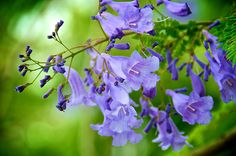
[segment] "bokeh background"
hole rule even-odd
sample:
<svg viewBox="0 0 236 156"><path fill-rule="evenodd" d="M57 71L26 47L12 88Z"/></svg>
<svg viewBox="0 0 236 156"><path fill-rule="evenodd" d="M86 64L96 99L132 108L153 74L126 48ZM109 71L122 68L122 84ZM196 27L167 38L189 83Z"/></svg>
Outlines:
<svg viewBox="0 0 236 156"><path fill-rule="evenodd" d="M24 52L24 49L27 44L31 45L34 52L32 56L40 60L45 60L49 54L53 54L64 50L62 46L53 41L46 38L54 29L54 24L62 18L65 22L60 32L61 38L68 47L72 47L83 43L89 38L96 38L102 35L98 23L90 20L90 16L95 15L97 11L98 0L40 0L36 1L32 0L1 0L0 5L0 90L0 155L7 156L15 155L20 156L28 155L33 156L45 155L71 156L75 155L88 156L106 156L110 155L115 156L128 156L176 155L191 155L191 153L201 150L218 141L231 132L236 130L236 107L234 103L225 104L221 103L218 88L212 78L206 83L207 93L213 96L215 102L215 106L212 112L213 118L210 124L204 126L200 125L190 126L182 122L178 116L174 118L175 122L180 130L185 132L189 137L188 141L193 147L185 147L179 152L174 152L170 149L166 151L162 151L158 145L150 141L156 137L156 131L154 130L147 134L143 133L144 137L140 143L133 145L129 144L123 147L112 147L110 137L102 137L90 128L90 123L102 123L102 115L97 108L91 108L80 106L61 112L55 108L57 101L57 96L55 93L46 100L42 99L42 96L49 88L58 84L63 78L59 76L48 85L41 89L38 82L28 88L21 94L17 93L14 89L17 85L32 81L36 73L29 74L23 79L17 71L17 66L21 63L18 59L18 54ZM191 6L193 13L190 17L183 20L185 22L191 19L200 21L209 20L214 20L226 14L235 0L186 0ZM190 80L181 75L181 81L175 82L170 82L170 75L167 73L161 76L166 79L162 82L170 88L190 86ZM73 63L73 67L80 71L89 64L87 55L82 53L78 55ZM217 154L222 155L229 155L233 153L232 146L228 145ZM158 100L161 95L154 99L153 103L158 106ZM132 96L136 102L138 102L137 95L135 92ZM135 44L130 38L125 38L128 40ZM200 47L199 53L204 52ZM147 0L139 0L143 3ZM144 128L147 120L145 118ZM84 72L80 74L84 77Z"/></svg>

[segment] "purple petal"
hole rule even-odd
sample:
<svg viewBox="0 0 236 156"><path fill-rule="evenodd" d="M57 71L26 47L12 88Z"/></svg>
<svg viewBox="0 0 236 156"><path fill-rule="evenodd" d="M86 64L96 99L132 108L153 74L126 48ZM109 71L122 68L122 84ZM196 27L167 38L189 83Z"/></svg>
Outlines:
<svg viewBox="0 0 236 156"><path fill-rule="evenodd" d="M179 16L187 16L192 13L191 12L191 11L187 3L173 2L172 2L168 0L163 0L165 5L166 5L167 10L173 14Z"/></svg>
<svg viewBox="0 0 236 156"><path fill-rule="evenodd" d="M198 93L197 94L201 96L205 96L205 88L203 84L203 83L199 77L200 76L198 76L191 71L190 74L192 85L194 92Z"/></svg>

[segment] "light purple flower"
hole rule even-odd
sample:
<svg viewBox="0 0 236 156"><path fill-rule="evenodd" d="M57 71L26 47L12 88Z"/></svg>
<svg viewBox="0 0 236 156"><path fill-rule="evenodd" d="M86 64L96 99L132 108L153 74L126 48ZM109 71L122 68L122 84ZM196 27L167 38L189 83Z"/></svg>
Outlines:
<svg viewBox="0 0 236 156"><path fill-rule="evenodd" d="M104 59L98 52L97 53L95 49L91 48L87 49L86 51L90 56L91 57L90 62L90 68L91 66L95 74L101 74L103 67L104 63Z"/></svg>
<svg viewBox="0 0 236 156"><path fill-rule="evenodd" d="M166 150L167 149L171 146L175 152L181 149L185 144L189 145L186 141L187 137L182 135L183 133L178 131L178 129L170 117L167 116L166 112L162 111L159 111L158 116L158 121L154 124L157 126L158 130L159 133L157 138L152 141L155 142L159 142L162 149L162 150Z"/></svg>
<svg viewBox="0 0 236 156"><path fill-rule="evenodd" d="M123 63L122 66L122 70L126 77L127 82L130 87L134 90L138 90L141 86L144 88L148 90L154 87L156 87L156 83L159 79L159 78L156 74L152 73L159 69L159 59L155 57L149 57L145 59L136 51L134 51L128 60Z"/></svg>
<svg viewBox="0 0 236 156"><path fill-rule="evenodd" d="M192 13L191 12L191 11L187 3L175 2L173 2L169 0L157 0L157 4L159 5L163 3L165 4L167 10L171 13L178 16L187 16Z"/></svg>
<svg viewBox="0 0 236 156"><path fill-rule="evenodd" d="M208 52L206 52L206 56L209 62L210 62L210 66L211 72L214 78L218 85L222 96L222 100L227 103L231 101L234 101L236 104L236 93L235 95L236 87L236 73L232 66L232 64L228 61L227 61L225 57L222 57L221 60L220 64L214 59L212 58Z"/></svg>
<svg viewBox="0 0 236 156"><path fill-rule="evenodd" d="M214 36L207 31L203 29L203 33L207 39L207 41L210 45L210 47L213 57L211 56L209 52L206 52L205 54L210 64L210 69L215 81L216 81L218 85L222 96L222 100L227 103L231 101L234 101L236 104L236 93L235 95L236 87L236 73L235 69L230 61L227 60L225 51L223 51L220 47L219 49L219 44L217 41L217 37Z"/></svg>
<svg viewBox="0 0 236 156"><path fill-rule="evenodd" d="M218 64L222 64L221 63L220 59L223 57L224 57L225 53L220 47L219 49L219 44L217 42L218 38L215 36L211 34L206 30L204 30L202 31L203 35L205 35L206 38L208 43L209 43L211 52L212 52L212 56L213 55L215 60L216 60Z"/></svg>
<svg viewBox="0 0 236 156"><path fill-rule="evenodd" d="M129 8L134 7L138 8L139 7L139 3L138 0L134 0L129 2L118 2L111 0L101 0L100 5L107 5L112 6L110 7L118 13L118 14L122 16L128 7Z"/></svg>
<svg viewBox="0 0 236 156"><path fill-rule="evenodd" d="M207 124L209 123L211 119L211 115L210 110L212 109L213 105L213 100L211 96L205 96L205 89L199 77L192 72L190 74L192 82L193 90L194 91L190 93L190 96L184 95L171 90L166 90L166 94L172 97L173 102L176 110L182 117L184 122L185 121L189 123L189 124L193 124L197 123L202 124Z"/></svg>
<svg viewBox="0 0 236 156"><path fill-rule="evenodd" d="M97 130L100 135L103 136L112 136L113 140L112 145L115 146L121 146L125 145L129 140L131 144L138 143L142 138L142 135L140 134L135 133L133 129L135 128L139 128L142 124L142 120L139 120L136 118L137 114L135 110L132 106L128 105L123 105L116 101L112 100L108 97L104 96L101 96L97 97L97 103L98 103L101 110L103 112L104 118L103 124L91 125L92 129Z"/></svg>
<svg viewBox="0 0 236 156"><path fill-rule="evenodd" d="M96 105L89 97L89 96L86 90L83 82L80 76L74 69L70 68L70 72L68 80L70 86L71 92L71 94L68 100L67 101L66 105L68 106L72 106L80 104L84 104L89 106L93 106ZM67 78L69 70L69 67L65 67L65 71L64 76Z"/></svg>
<svg viewBox="0 0 236 156"><path fill-rule="evenodd" d="M118 14L118 16L114 16L109 13L104 12L100 15L94 16L96 17L94 18L99 20L104 30L108 35L111 38L116 38L111 36L117 36L118 33L123 30L131 30L138 33L147 33L153 30L154 24L152 21L153 13L151 8L149 7L139 8L139 5L137 0L135 0L131 2L117 2L110 0L103 0L100 4L104 5L106 4L112 7L113 11L114 9ZM102 16L105 17L106 20L103 19Z"/></svg>
<svg viewBox="0 0 236 156"><path fill-rule="evenodd" d="M123 15L120 15L121 17L125 22L125 28L123 29L130 30L131 30L138 33L147 33L153 30L154 24L152 21L153 14L152 9L148 7L139 9L140 8L132 7L127 7Z"/></svg>
<svg viewBox="0 0 236 156"><path fill-rule="evenodd" d="M104 31L110 38L110 39L114 39L118 38L120 39L122 38L124 34L123 35L122 31L125 27L125 23L123 19L119 16L116 16L111 14L107 12L102 12L104 13L94 16L93 15L93 19L95 19L99 21Z"/></svg>
<svg viewBox="0 0 236 156"><path fill-rule="evenodd" d="M104 73L103 76L103 80L106 86L106 89L104 94L106 94L111 97L115 100L121 103L122 104L128 104L130 103L129 92L129 91L124 84L120 83L117 81L116 81L115 77L114 77L108 73Z"/></svg>

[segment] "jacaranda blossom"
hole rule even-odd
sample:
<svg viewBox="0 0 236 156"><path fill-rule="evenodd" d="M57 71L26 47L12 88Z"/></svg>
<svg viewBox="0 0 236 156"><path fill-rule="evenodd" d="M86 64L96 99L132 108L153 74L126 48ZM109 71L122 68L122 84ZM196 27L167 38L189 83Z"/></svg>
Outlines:
<svg viewBox="0 0 236 156"><path fill-rule="evenodd" d="M213 100L211 96L205 96L205 89L199 77L192 72L190 72L190 76L192 81L193 90L190 94L189 96L180 93L176 93L175 91L170 90L166 90L166 94L172 97L173 102L176 110L182 117L184 122L185 121L189 123L189 124L193 124L197 123L202 124L208 124L210 121L212 116L211 115L210 110L212 109L213 105Z"/></svg>
<svg viewBox="0 0 236 156"><path fill-rule="evenodd" d="M139 8L139 5L137 0L130 2L117 2L110 0L104 0L99 3L103 5L108 5L112 7L112 9L116 11L118 14L118 16L111 15L110 13L104 12L94 17L95 19L99 20L104 30L108 35L111 38L121 38L122 30L131 30L138 33L148 33L152 31L153 31L154 23L152 22L153 14L152 9L149 7Z"/></svg>
<svg viewBox="0 0 236 156"><path fill-rule="evenodd" d="M113 14L106 12L102 12L104 13L94 16L93 15L93 19L95 19L99 21L104 31L110 38L110 39L114 39L119 38L120 40L123 36L124 35L122 31L125 27L125 23L123 19L119 16L111 15Z"/></svg>
<svg viewBox="0 0 236 156"><path fill-rule="evenodd" d="M159 69L159 59L153 56L152 57L144 58L136 51L134 51L128 60L122 64L122 70L126 76L126 79L129 86L134 90L138 90L141 86L146 89L148 90L154 88L152 87L156 87L156 83L159 79L159 78L156 74L152 73Z"/></svg>
<svg viewBox="0 0 236 156"><path fill-rule="evenodd" d="M162 150L165 150L169 148L170 146L176 151L180 150L184 145L189 145L186 141L187 137L182 135L183 133L178 131L178 129L170 117L167 116L166 112L162 111L159 111L158 116L158 121L155 122L156 127L157 125L158 131L158 137L152 141L160 143Z"/></svg>
<svg viewBox="0 0 236 156"><path fill-rule="evenodd" d="M153 16L152 9L148 7L139 9L140 8L132 7L128 7L123 11L125 11L122 17L121 15L121 18L125 21L125 25L124 30L131 30L138 33L147 33L153 30L154 24L152 21Z"/></svg>
<svg viewBox="0 0 236 156"><path fill-rule="evenodd" d="M107 96L98 96L97 98L97 102L104 116L104 119L103 124L99 125L91 125L92 129L97 130L100 135L103 136L112 136L113 140L112 145L115 146L121 146L125 145L129 140L131 144L138 143L142 138L142 134L138 134L132 129L136 128L138 128L142 125L142 120L139 120L136 118L137 114L134 108L128 104L124 105L123 105Z"/></svg>
<svg viewBox="0 0 236 156"><path fill-rule="evenodd" d="M107 5L111 6L113 10L114 10L121 16L123 16L124 13L127 8L131 8L134 7L139 8L139 4L138 0L134 0L129 2L118 2L111 0L101 0L100 5Z"/></svg>
<svg viewBox="0 0 236 156"><path fill-rule="evenodd" d="M221 58L221 60L220 64L214 59L211 56L209 52L206 52L206 56L210 64L211 71L215 81L216 81L218 85L222 96L222 100L227 103L231 101L234 101L236 104L236 93L235 95L236 87L236 73L230 62L226 60L225 56Z"/></svg>
<svg viewBox="0 0 236 156"><path fill-rule="evenodd" d="M86 90L83 82L80 76L75 70L71 68L69 70L69 67L65 67L65 71L64 75L67 79L68 75L68 71L69 72L69 76L68 80L70 87L71 91L71 95L70 95L69 99L66 100L66 106L71 106L80 104L84 104L89 106L93 106L96 105L93 101L89 99L89 96ZM63 96L59 96L59 99L63 99L58 101L63 101L64 99L64 98L60 98ZM59 89L60 94L58 95L62 94L62 89Z"/></svg>
<svg viewBox="0 0 236 156"><path fill-rule="evenodd" d="M236 93L235 95L236 87L236 73L235 69L230 61L227 60L225 51L224 51L220 48L219 47L219 43L217 43L217 37L214 36L207 31L205 30L204 29L203 33L206 37L207 38L207 42L210 44L210 48L212 53L212 57L209 52L205 52L207 53L205 54L210 64L210 69L215 81L216 81L218 85L222 96L222 100L227 103L231 101L234 101L236 104Z"/></svg>
<svg viewBox="0 0 236 156"><path fill-rule="evenodd" d="M192 13L187 3L175 2L173 2L169 0L157 0L157 4L159 5L163 3L165 4L167 10L171 13L178 16L187 16Z"/></svg>

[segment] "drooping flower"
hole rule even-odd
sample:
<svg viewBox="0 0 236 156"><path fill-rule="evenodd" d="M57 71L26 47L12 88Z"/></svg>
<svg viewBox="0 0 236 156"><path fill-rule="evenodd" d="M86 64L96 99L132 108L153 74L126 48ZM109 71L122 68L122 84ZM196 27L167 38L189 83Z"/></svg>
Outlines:
<svg viewBox="0 0 236 156"><path fill-rule="evenodd" d="M65 67L65 71L64 76L69 79L68 80L70 87L71 91L71 95L68 97L63 95L62 90L63 86L61 84L58 88L58 103L57 108L62 111L63 111L68 107L80 104L84 104L89 106L93 106L96 105L89 97L89 96L86 90L85 89L83 82L79 75L74 69L67 67ZM68 71L69 73L69 78L68 75Z"/></svg>
<svg viewBox="0 0 236 156"><path fill-rule="evenodd" d="M146 89L148 90L154 87L156 87L156 83L159 79L159 78L156 74L152 73L159 69L159 59L155 57L151 56L153 57L144 58L136 51L134 51L128 60L122 64L122 70L126 77L127 84L134 90L138 90L141 86Z"/></svg>
<svg viewBox="0 0 236 156"><path fill-rule="evenodd" d="M102 12L104 13L91 17L94 19L99 21L104 31L110 38L111 39L115 39L117 38L121 39L124 35L122 31L124 29L125 25L124 20L119 16L111 15L113 14L106 12Z"/></svg>
<svg viewBox="0 0 236 156"><path fill-rule="evenodd" d="M157 4L159 5L164 3L166 7L167 10L171 13L178 16L187 16L192 13L187 3L175 2L173 2L169 0L157 0Z"/></svg>
<svg viewBox="0 0 236 156"><path fill-rule="evenodd" d="M152 9L148 7L139 9L140 8L132 7L127 7L125 10L124 15L120 15L123 20L125 21L125 30L131 30L138 33L147 33L153 30L154 24L152 21L153 14Z"/></svg>
<svg viewBox="0 0 236 156"><path fill-rule="evenodd" d="M222 96L222 100L227 103L231 101L234 101L236 104L236 93L235 95L236 87L236 73L231 64L229 61L227 61L225 57L222 58L220 64L214 59L212 58L208 52L206 52L206 56L208 60L210 63L211 72L214 78L218 85Z"/></svg>
<svg viewBox="0 0 236 156"><path fill-rule="evenodd" d="M190 144L186 142L187 137L182 135L183 133L178 131L178 129L170 117L163 111L159 111L159 113L157 109L151 108L154 110L156 110L155 113L158 116L154 116L156 117L151 119L155 119L154 124L158 129L158 131L159 133L157 138L152 141L160 143L162 150L166 150L167 149L171 146L175 152L176 151L180 150L184 145L188 145Z"/></svg>
<svg viewBox="0 0 236 156"><path fill-rule="evenodd" d="M110 0L102 0L100 4L104 5L108 5L112 7L112 9L116 11L118 14L118 16L111 15L110 13L104 12L99 16L100 15L94 16L96 17L94 18L99 20L104 30L110 37L110 38L115 39L114 35L115 36L117 36L117 34L122 32L122 30L131 30L138 33L148 33L152 31L153 31L154 24L152 20L153 15L152 10L150 7L139 8L139 5L137 0L135 0L131 2L117 2ZM102 20L101 16L104 16L106 20ZM115 37L118 38L120 37Z"/></svg>
<svg viewBox="0 0 236 156"><path fill-rule="evenodd" d="M107 73L104 73L103 76L103 81L106 86L105 94L106 94L115 100L122 104L126 104L130 103L129 92L129 91L123 84L118 82L113 76Z"/></svg>
<svg viewBox="0 0 236 156"><path fill-rule="evenodd" d="M212 51L212 55L213 55L215 60L216 60L218 64L221 64L221 58L225 56L225 51L223 51L220 47L219 49L219 45L217 41L218 40L217 37L211 34L206 30L204 30L202 32L205 37L206 37L208 44L209 42L211 53Z"/></svg>
<svg viewBox="0 0 236 156"><path fill-rule="evenodd" d="M111 0L101 0L100 3L101 6L106 5L107 5L111 6L113 10L115 10L118 14L122 16L126 10L127 8L134 7L138 8L139 7L139 3L138 0L134 0L129 2L118 2Z"/></svg>
<svg viewBox="0 0 236 156"><path fill-rule="evenodd" d="M139 128L142 124L142 120L139 120L136 118L137 114L134 108L128 104L124 105L123 105L116 101L111 99L110 97L102 96L98 96L97 98L97 102L104 116L104 119L103 124L91 125L92 129L97 130L100 135L103 136L112 136L113 140L112 145L115 146L121 146L125 145L129 140L132 144L137 143L142 139L142 135L140 134L135 133L133 129L135 128Z"/></svg>
<svg viewBox="0 0 236 156"><path fill-rule="evenodd" d="M231 101L234 101L236 104L236 93L235 95L236 87L236 73L235 68L230 61L227 60L226 56L226 52L219 48L219 44L217 41L217 37L214 36L207 31L205 29L203 32L207 39L208 44L209 43L212 54L212 57L209 52L206 52L205 54L210 64L210 66L211 72L214 78L214 79L218 85L222 96L222 100L227 103Z"/></svg>
<svg viewBox="0 0 236 156"><path fill-rule="evenodd" d="M209 123L211 119L211 115L210 110L212 109L213 105L213 100L211 96L205 96L205 89L199 77L192 72L190 72L190 76L192 81L193 90L190 94L190 96L184 95L171 90L167 90L166 93L167 95L171 96L176 110L182 117L184 122L185 121L189 123L189 124L193 124L197 123L202 124L207 124Z"/></svg>
<svg viewBox="0 0 236 156"><path fill-rule="evenodd" d="M103 69L104 62L104 58L97 52L96 51L95 49L91 48L87 49L86 51L90 56L91 57L90 62L90 66L93 70L95 74L101 74L101 73Z"/></svg>

